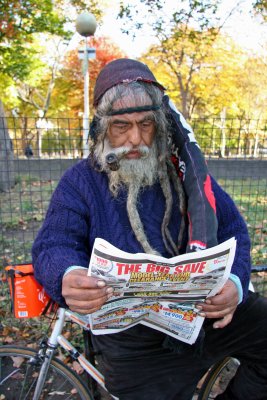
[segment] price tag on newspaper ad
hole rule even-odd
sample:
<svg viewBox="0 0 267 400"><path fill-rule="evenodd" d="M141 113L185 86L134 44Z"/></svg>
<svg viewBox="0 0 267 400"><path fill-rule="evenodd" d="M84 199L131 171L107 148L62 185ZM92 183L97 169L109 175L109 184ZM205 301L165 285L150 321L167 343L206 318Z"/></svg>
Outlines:
<svg viewBox="0 0 267 400"><path fill-rule="evenodd" d="M91 330L95 334L109 334L119 332L140 323L165 333L186 343L193 344L196 340L204 320L195 305L200 302L204 302L206 298L217 294L221 289L229 277L235 253L236 242L234 238L207 250L181 255L169 259L159 256L142 253L131 254L120 250L103 239L97 238L94 244L88 271L88 275L100 278L114 288L114 294L102 308L89 316Z"/></svg>

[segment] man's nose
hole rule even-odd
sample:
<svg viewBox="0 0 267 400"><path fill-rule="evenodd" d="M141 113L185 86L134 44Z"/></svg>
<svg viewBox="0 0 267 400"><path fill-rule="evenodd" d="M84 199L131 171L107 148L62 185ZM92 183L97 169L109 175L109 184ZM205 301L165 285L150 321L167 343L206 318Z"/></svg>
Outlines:
<svg viewBox="0 0 267 400"><path fill-rule="evenodd" d="M142 140L142 136L141 131L138 125L139 124L133 124L133 125L128 133L129 133L128 139L129 137L129 141L133 146L137 146L141 144Z"/></svg>

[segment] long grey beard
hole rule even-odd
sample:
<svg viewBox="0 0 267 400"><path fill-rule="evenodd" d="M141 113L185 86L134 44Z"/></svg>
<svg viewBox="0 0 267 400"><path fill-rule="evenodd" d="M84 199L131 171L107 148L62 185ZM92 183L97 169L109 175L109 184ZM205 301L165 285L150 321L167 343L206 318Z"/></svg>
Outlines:
<svg viewBox="0 0 267 400"><path fill-rule="evenodd" d="M155 254L160 254L152 248L148 242L137 208L138 199L138 195L142 187L153 185L158 177L158 170L157 147L154 140L152 147L141 146L140 150L143 156L139 159L135 159L131 160L123 158L120 161L120 168L116 171L111 171L106 164L106 157L110 152L114 153L118 156L125 153L130 150L129 147L111 148L107 139L105 139L104 144L100 143L96 143L95 155L103 171L106 171L109 177L109 187L114 196L116 197L120 188L125 184L128 190L127 203L127 210L130 223L134 233L138 241L142 246L146 253Z"/></svg>
<svg viewBox="0 0 267 400"><path fill-rule="evenodd" d="M95 155L103 171L106 171L109 177L109 187L114 196L116 197L121 186L126 185L130 190L130 187L138 193L141 187L153 185L157 179L158 175L158 170L157 149L155 141L150 149L145 145L139 147L142 157L138 159L129 159L121 158L120 163L120 168L116 171L111 171L106 163L106 157L109 153L113 153L119 156L126 153L132 149L128 147L112 148L106 138L103 145L101 142L97 144L95 150Z"/></svg>

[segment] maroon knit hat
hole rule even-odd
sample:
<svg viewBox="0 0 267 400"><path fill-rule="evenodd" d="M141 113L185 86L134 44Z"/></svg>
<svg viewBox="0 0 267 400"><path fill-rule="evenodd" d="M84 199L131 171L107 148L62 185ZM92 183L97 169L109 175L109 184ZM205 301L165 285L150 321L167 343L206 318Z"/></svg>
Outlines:
<svg viewBox="0 0 267 400"><path fill-rule="evenodd" d="M120 83L125 83L133 81L141 81L151 83L159 87L163 91L166 89L159 83L157 81L155 77L148 67L143 63L132 59L122 58L113 61L107 64L100 72L97 78L94 90L94 106L96 106L101 98L107 90L116 85Z"/></svg>

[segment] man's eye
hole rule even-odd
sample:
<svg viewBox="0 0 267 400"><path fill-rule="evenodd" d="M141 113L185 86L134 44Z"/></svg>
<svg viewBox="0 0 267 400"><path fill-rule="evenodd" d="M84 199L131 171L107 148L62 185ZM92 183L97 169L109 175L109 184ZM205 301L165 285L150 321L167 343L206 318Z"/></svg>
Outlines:
<svg viewBox="0 0 267 400"><path fill-rule="evenodd" d="M145 128L149 128L153 125L153 121L145 121L143 122L142 123L142 127Z"/></svg>
<svg viewBox="0 0 267 400"><path fill-rule="evenodd" d="M115 123L113 126L118 129L121 130L123 130L127 128L128 126L128 124L122 123Z"/></svg>

